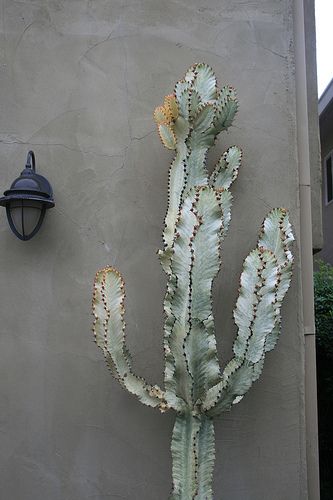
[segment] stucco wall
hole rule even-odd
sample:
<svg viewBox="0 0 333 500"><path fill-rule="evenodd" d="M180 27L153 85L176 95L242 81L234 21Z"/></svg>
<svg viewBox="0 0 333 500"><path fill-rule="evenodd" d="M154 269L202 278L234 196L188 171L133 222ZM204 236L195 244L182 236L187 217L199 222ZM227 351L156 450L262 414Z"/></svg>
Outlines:
<svg viewBox="0 0 333 500"><path fill-rule="evenodd" d="M311 174L311 198L312 220L312 230L313 248L314 252L318 252L323 246L322 202L322 191L321 187L322 183L320 152L318 102L317 82L315 20L315 9L314 0L304 0L305 32L306 72L307 76L308 120L309 132L308 130Z"/></svg>
<svg viewBox="0 0 333 500"><path fill-rule="evenodd" d="M166 207L167 172L171 154L162 148L152 120L152 110L191 64L202 60L214 66L219 82L236 86L241 106L234 125L220 140L209 158L214 161L227 145L239 144L244 150L244 164L234 192L233 220L224 249L223 271L217 280L214 295L219 350L224 364L228 359L235 330L232 319L242 261L256 242L257 232L266 213L275 205L289 208L297 239L294 248L296 260L292 287L283 307L282 337L276 350L268 355L263 375L240 404L216 423L217 456L215 474L216 499L239 500L293 500L306 498L303 410L303 344L300 296L298 180L296 158L292 1L288 0L249 1L231 0L188 1L132 0L94 1L60 0L2 1L0 115L0 187L3 191L23 168L27 149L34 148L40 173L47 176L54 188L57 207L49 212L40 232L31 242L16 240L7 227L4 209L0 219L1 318L0 357L1 413L0 481L3 500L99 500L112 499L147 500L166 499L170 490L170 437L174 415L163 416L132 399L111 379L101 354L92 342L90 309L92 280L96 269L109 263L120 269L126 280L128 342L133 354L135 370L154 383L162 381L162 301L166 283L154 251L161 246L162 223Z"/></svg>

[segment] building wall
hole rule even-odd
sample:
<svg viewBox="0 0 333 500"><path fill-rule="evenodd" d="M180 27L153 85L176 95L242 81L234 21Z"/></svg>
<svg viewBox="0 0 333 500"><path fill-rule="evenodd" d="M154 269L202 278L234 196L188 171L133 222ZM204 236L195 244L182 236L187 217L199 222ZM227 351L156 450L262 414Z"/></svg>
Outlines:
<svg viewBox="0 0 333 500"><path fill-rule="evenodd" d="M316 259L321 259L333 265L333 202L326 203L326 183L324 167L324 161L327 156L333 149L333 101L329 105L321 115L320 120L320 134L321 150L323 174L322 183L322 196L323 218L323 230L324 238L322 251L315 256Z"/></svg>
<svg viewBox="0 0 333 500"><path fill-rule="evenodd" d="M4 500L103 500L107 499L152 500L167 498L171 487L170 437L174 414L163 416L132 399L110 377L101 354L92 342L90 308L92 283L95 271L108 263L117 267L126 279L128 343L133 354L135 370L152 382L162 382L162 302L166 283L155 254L160 245L167 195L167 174L172 155L162 148L152 120L152 112L190 65L201 60L213 65L220 82L236 86L241 106L234 125L220 140L208 158L212 163L228 145L239 144L244 150L244 164L234 190L233 221L224 247L223 270L216 281L214 296L218 344L222 365L228 360L235 331L232 316L243 258L254 246L263 217L274 206L288 207L296 236L294 278L283 308L282 337L276 350L268 355L263 375L240 404L216 422L217 456L214 483L216 497L231 500L294 500L307 498L304 420L304 345L300 286L299 237L299 212L293 40L293 4L292 0L242 1L218 0L182 2L174 0L126 0L3 2L1 35L0 138L1 189L5 190L23 168L27 150L35 150L38 169L54 186L56 205L47 215L43 228L33 240L24 243L14 238L7 226L4 210L0 219L0 272L2 332L0 338L1 429L0 480Z"/></svg>
<svg viewBox="0 0 333 500"><path fill-rule="evenodd" d="M322 204L321 189L322 182L320 152L319 129L318 124L319 119L318 114L318 101L317 82L316 59L315 15L315 10L314 0L304 0L305 29L306 70L307 76L308 120L309 132L308 130L310 156L311 178L311 197L312 219L312 230L313 248L314 252L318 252L323 246Z"/></svg>

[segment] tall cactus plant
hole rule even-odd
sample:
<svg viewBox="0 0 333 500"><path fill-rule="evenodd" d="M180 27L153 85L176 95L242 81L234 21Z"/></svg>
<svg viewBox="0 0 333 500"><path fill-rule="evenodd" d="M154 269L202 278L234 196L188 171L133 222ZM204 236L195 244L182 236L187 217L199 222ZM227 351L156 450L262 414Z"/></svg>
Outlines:
<svg viewBox="0 0 333 500"><path fill-rule="evenodd" d="M221 265L221 245L230 224L232 196L229 189L237 177L242 155L240 148L232 146L223 153L210 176L206 166L207 153L220 132L229 128L237 111L236 91L228 85L218 90L214 73L208 65L201 63L190 68L183 79L177 83L173 94L166 96L163 105L155 109L154 116L162 142L167 148L176 151L170 168L168 205L163 236L164 248L159 253L160 262L167 276L167 289L164 302L165 319L164 338L165 369L164 376L164 389L148 383L132 371L130 356L125 342L124 303L125 295L124 282L118 271L109 266L97 272L94 285L93 304L95 342L102 350L113 376L131 393L137 396L142 403L157 408L162 412L172 409L177 413L171 443L173 486L171 498L180 500L213 499L212 479L215 454L214 431L214 418L238 403L261 374L266 353L275 347L280 331L281 305L290 283L293 258L289 248L293 238L287 211L281 208L273 209L264 220L256 247L245 260L240 280L239 294L234 311L234 319L238 330L233 346L233 356L221 372L217 354L212 303L212 285Z"/></svg>

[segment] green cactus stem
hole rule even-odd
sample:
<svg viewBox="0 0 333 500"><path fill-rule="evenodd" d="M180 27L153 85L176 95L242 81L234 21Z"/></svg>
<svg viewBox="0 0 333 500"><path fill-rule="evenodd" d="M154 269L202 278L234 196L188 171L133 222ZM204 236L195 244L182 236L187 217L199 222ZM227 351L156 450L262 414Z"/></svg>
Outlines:
<svg viewBox="0 0 333 500"><path fill-rule="evenodd" d="M280 208L273 209L264 220L256 247L245 259L240 279L239 295L234 311L234 320L238 330L233 347L233 356L221 372L217 353L212 302L212 287L221 265L221 246L231 219L232 196L229 189L237 178L242 156L240 148L232 145L225 151L210 175L206 165L207 153L220 132L230 127L238 107L235 91L230 85L218 90L214 73L208 65L201 63L190 67L183 80L177 83L173 94L166 96L163 105L155 109L154 116L162 142L168 149L176 151L169 174L168 205L163 236L164 248L157 253L167 277L167 286L164 304L165 319L164 336L164 353L165 357L164 388L149 384L142 378L134 374L125 340L124 305L125 295L124 282L120 274L110 266L96 273L93 300L94 328L95 341L102 350L111 373L121 385L146 405L158 408L162 412L172 409L177 413L171 443L173 487L171 497L175 500L208 500L213 498L212 483L215 454L214 431L214 419L240 401L261 374L266 353L275 347L280 331L282 301L290 285L293 259L290 249L293 238L287 210Z"/></svg>

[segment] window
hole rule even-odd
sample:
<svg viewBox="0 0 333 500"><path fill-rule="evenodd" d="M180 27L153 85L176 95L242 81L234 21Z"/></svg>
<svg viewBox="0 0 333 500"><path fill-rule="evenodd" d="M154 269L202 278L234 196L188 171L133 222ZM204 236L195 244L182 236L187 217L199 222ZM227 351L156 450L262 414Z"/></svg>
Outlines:
<svg viewBox="0 0 333 500"><path fill-rule="evenodd" d="M333 162L332 160L333 156L333 151L331 151L329 155L326 158L324 164L324 172L326 188L326 204L329 204L333 199L333 168L332 170Z"/></svg>

